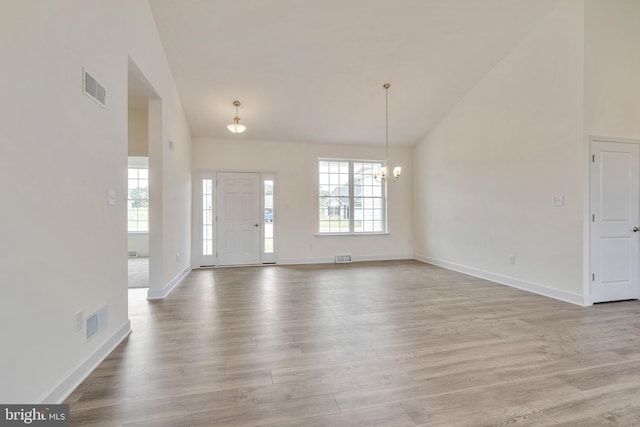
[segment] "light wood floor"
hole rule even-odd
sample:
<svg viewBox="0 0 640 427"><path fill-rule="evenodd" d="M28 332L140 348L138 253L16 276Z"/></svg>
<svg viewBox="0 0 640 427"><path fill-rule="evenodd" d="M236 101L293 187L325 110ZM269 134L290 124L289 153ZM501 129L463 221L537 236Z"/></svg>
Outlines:
<svg viewBox="0 0 640 427"><path fill-rule="evenodd" d="M182 426L198 425L233 426L275 425L282 426L402 426L561 425L565 426L640 425L640 301L605 304L583 308L413 261L396 261L337 265L251 267L193 271L165 301L152 303L145 300L146 290L130 290L130 316L134 332L66 401L71 404L71 425Z"/></svg>

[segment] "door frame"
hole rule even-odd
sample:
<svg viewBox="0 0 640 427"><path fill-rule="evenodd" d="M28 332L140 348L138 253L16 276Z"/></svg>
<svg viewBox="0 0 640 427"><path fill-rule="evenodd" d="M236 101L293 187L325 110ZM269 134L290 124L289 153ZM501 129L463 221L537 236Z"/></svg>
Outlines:
<svg viewBox="0 0 640 427"><path fill-rule="evenodd" d="M633 139L595 136L590 136L586 162L586 202L584 208L584 225L583 229L584 247L583 255L584 263L583 274L584 280L583 284L584 296L584 305L587 306L593 305L592 286L593 282L591 279L593 273L592 262L592 232L591 234L592 222L591 218L592 212L592 200L591 196L593 188L591 168L594 143L602 142L640 145L640 140ZM640 294L637 298L640 299Z"/></svg>
<svg viewBox="0 0 640 427"><path fill-rule="evenodd" d="M261 193L260 202L260 209L261 215L264 211L264 181L268 179L274 181L274 191L273 224L274 242L277 238L276 230L277 226L276 218L277 202L278 198L276 196L278 181L276 172L271 171L224 169L217 169L199 168L194 171L194 184L192 189L193 195L193 205L192 224L196 225L192 228L192 239L193 243L192 248L194 256L192 258L192 268L196 269L200 268L219 267L218 258L214 255L215 263L211 265L201 266L202 252L202 231L203 227L202 220L202 180L213 178L214 182L213 191L213 206L214 216L217 215L217 206L216 202L217 192L216 178L218 173L258 173L260 176L260 189ZM274 243L274 252L270 254L265 254L265 227L261 225L260 242L261 253L260 258L260 264L255 265L277 264L277 258L276 243ZM214 229L213 250L214 254L217 253L217 239L215 235L217 232L217 225L214 220Z"/></svg>

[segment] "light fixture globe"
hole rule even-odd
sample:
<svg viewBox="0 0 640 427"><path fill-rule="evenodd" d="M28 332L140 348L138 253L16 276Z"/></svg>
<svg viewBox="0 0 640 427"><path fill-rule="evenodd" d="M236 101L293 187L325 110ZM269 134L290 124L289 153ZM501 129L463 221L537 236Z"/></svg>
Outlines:
<svg viewBox="0 0 640 427"><path fill-rule="evenodd" d="M227 125L227 129L233 133L237 134L243 132L248 128L244 125L239 123L240 119L238 116L238 107L242 104L237 100L233 102L233 104L236 108L236 112L233 123Z"/></svg>
<svg viewBox="0 0 640 427"><path fill-rule="evenodd" d="M247 128L245 125L238 123L239 119L239 118L236 117L233 124L228 124L227 126L228 130L232 132L233 133L240 133L244 132Z"/></svg>

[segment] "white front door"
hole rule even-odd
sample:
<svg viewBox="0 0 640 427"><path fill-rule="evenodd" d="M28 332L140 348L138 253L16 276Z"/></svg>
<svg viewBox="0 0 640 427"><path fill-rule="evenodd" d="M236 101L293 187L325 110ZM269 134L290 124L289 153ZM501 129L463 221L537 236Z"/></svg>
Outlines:
<svg viewBox="0 0 640 427"><path fill-rule="evenodd" d="M218 172L217 177L217 233L218 265L236 265L259 264L261 260L261 227L262 221L261 208L260 173Z"/></svg>
<svg viewBox="0 0 640 427"><path fill-rule="evenodd" d="M591 293L593 302L599 302L635 299L640 298L639 273L639 266L640 232L634 231L634 227L640 227L640 188L639 184L640 150L639 144L612 142L592 141L591 176L591 266L592 280Z"/></svg>

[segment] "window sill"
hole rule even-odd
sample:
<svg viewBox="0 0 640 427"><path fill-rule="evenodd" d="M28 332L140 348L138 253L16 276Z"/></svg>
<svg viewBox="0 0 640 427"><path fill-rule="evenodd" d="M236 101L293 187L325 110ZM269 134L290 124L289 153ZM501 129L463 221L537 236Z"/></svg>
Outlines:
<svg viewBox="0 0 640 427"><path fill-rule="evenodd" d="M128 231L128 234L141 235L145 234L149 234L149 232L147 231Z"/></svg>
<svg viewBox="0 0 640 427"><path fill-rule="evenodd" d="M345 232L341 233L339 232L336 232L332 233L316 233L315 235L316 237L333 236L383 236L391 234L388 232Z"/></svg>

